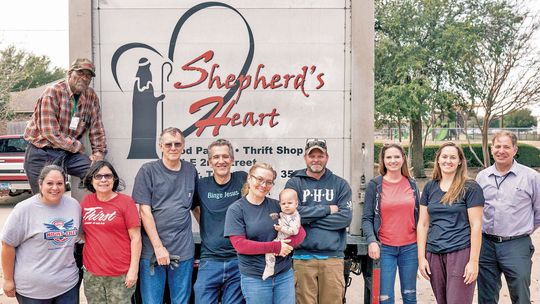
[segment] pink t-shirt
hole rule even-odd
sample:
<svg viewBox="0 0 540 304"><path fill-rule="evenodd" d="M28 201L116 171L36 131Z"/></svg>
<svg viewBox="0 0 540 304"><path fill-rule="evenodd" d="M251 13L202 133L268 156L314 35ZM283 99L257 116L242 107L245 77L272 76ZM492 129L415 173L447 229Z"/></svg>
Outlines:
<svg viewBox="0 0 540 304"><path fill-rule="evenodd" d="M413 191L407 178L403 177L399 182L394 183L387 181L383 178L382 187L382 194L380 203L381 225L379 232L379 238L382 244L392 246L402 246L412 244L416 242L416 231L414 214L415 202Z"/></svg>
<svg viewBox="0 0 540 304"><path fill-rule="evenodd" d="M90 194L85 197L81 203L82 213L82 226L85 236L85 244L83 252L83 263L85 267L91 274L101 276L117 276L126 274L129 269L131 254L130 246L131 242L128 231L129 228L140 226L141 224L137 208L133 199L129 196L119 193L116 197L106 202L98 201L96 194Z"/></svg>

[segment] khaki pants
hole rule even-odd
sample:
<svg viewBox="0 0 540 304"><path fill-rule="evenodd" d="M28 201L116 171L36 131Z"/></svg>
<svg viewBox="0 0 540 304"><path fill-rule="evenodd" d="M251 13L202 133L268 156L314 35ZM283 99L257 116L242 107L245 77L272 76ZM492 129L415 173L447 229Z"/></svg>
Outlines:
<svg viewBox="0 0 540 304"><path fill-rule="evenodd" d="M295 277L295 283L296 299L298 304L330 304L334 303L338 304L342 303L345 289L344 272L344 262L342 258L319 259L302 260L296 259L293 265Z"/></svg>

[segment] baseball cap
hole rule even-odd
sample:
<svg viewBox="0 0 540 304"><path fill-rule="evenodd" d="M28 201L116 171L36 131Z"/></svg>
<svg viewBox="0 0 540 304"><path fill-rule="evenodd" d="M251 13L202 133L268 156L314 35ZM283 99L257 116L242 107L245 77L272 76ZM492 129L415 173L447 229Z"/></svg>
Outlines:
<svg viewBox="0 0 540 304"><path fill-rule="evenodd" d="M327 152L327 148L326 139L310 138L306 140L305 153L305 154L309 154L312 150L317 149L318 149L325 153Z"/></svg>
<svg viewBox="0 0 540 304"><path fill-rule="evenodd" d="M96 76L95 71L95 67L92 61L86 58L78 58L71 64L70 69L71 70L76 70L74 71L83 70L89 70L94 78Z"/></svg>

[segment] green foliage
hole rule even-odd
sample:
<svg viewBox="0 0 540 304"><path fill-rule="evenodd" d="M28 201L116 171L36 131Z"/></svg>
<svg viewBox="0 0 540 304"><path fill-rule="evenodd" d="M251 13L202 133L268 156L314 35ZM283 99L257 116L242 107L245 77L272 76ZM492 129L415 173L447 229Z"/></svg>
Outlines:
<svg viewBox="0 0 540 304"><path fill-rule="evenodd" d="M537 125L537 120L532 114L531 110L527 109L522 109L512 113L508 115L504 116L504 128L529 128Z"/></svg>
<svg viewBox="0 0 540 304"><path fill-rule="evenodd" d="M503 127L506 128L529 128L533 127L537 125L537 119L532 115L532 111L528 109L521 109L508 114L503 117L504 122ZM489 128L501 128L500 120L500 116L499 118L492 119L489 124ZM481 126L483 123L483 117L479 120Z"/></svg>
<svg viewBox="0 0 540 304"><path fill-rule="evenodd" d="M520 163L529 167L540 167L540 149L530 145L518 143L518 153L515 159ZM424 163L426 167L433 167L436 153L439 147L438 145L428 145L423 148ZM482 167L482 165L477 162L473 156L467 144L462 144L461 146L464 151L465 157L467 160L468 167ZM383 144L379 143L374 143L374 159L375 163L378 163L380 150ZM472 144L472 147L478 155L482 153L482 144ZM408 151L408 146L404 146L404 150ZM491 156L491 162L493 162L493 158Z"/></svg>
<svg viewBox="0 0 540 304"><path fill-rule="evenodd" d="M490 121L489 126L489 128L500 128L501 126L501 122L499 117L498 119L494 119ZM506 127L506 124L503 126ZM481 123L480 125L482 125ZM483 121L482 122L483 124Z"/></svg>
<svg viewBox="0 0 540 304"><path fill-rule="evenodd" d="M448 86L450 73L464 54L460 50L471 42L470 34L471 28L464 17L468 13L466 1L430 0L375 0L375 77L376 83L375 94L376 118L379 123L411 118L422 118L426 119L434 113L445 115L460 105L461 100L456 92Z"/></svg>
<svg viewBox="0 0 540 304"><path fill-rule="evenodd" d="M25 68L24 78L14 85L12 91L20 91L41 86L63 78L66 74L66 71L64 69L57 67L53 68L53 71L49 70L50 63L50 59L45 56L38 57L30 56L24 64Z"/></svg>
<svg viewBox="0 0 540 304"><path fill-rule="evenodd" d="M46 56L38 56L23 50L17 50L15 46L10 46L5 49L0 51L0 118L9 117L11 114L9 108L9 93L39 86L60 79L65 76L65 72L62 68L57 68L50 69L50 59Z"/></svg>
<svg viewBox="0 0 540 304"><path fill-rule="evenodd" d="M376 123L378 127L400 125L408 121L412 128L412 158L415 170L423 163L420 144L421 131L445 123L452 111L460 111L474 117L478 127L485 131L482 135L482 154L485 165L489 164L487 130L500 115L504 114L506 127L530 126L530 120L510 116L513 112L540 100L540 57L531 43L534 34L540 26L539 21L520 0L375 0L375 97ZM474 115L479 109L484 113L484 122Z"/></svg>
<svg viewBox="0 0 540 304"><path fill-rule="evenodd" d="M540 150L537 148L533 146L524 144L518 144L518 148L517 161L527 166L532 167L540 167Z"/></svg>
<svg viewBox="0 0 540 304"><path fill-rule="evenodd" d="M457 70L464 54L463 49L473 41L471 34L473 29L470 25L466 16L471 12L471 0L375 0L375 98L376 122L377 126L401 124L407 121L411 124L413 149L412 157L415 176L421 176L423 172L422 163L422 154L415 151L422 151L422 124L429 126L444 122L450 113L464 107L458 91L451 86L450 76Z"/></svg>
<svg viewBox="0 0 540 304"><path fill-rule="evenodd" d="M464 0L470 3L471 10L466 16L466 20L471 26L470 43L463 46L461 50L463 57L451 72L451 85L455 87L467 104L470 112L478 111L484 114L482 122L477 116L477 125L483 130L482 137L484 164L489 165L489 152L488 129L492 126L491 122L502 115L506 116L530 104L537 102L540 97L540 58L533 44L533 37L540 26L539 19L533 15L522 1L516 0Z"/></svg>

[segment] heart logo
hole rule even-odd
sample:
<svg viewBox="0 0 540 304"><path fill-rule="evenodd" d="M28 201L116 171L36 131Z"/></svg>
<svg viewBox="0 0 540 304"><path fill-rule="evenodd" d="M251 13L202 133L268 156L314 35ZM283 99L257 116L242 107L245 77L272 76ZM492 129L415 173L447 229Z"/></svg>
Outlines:
<svg viewBox="0 0 540 304"><path fill-rule="evenodd" d="M145 57L140 57L133 91L132 114L132 128L131 145L127 159L152 159L159 158L155 150L157 138L157 105L166 97L163 93L163 80L161 87L161 96L155 96L150 69L151 62ZM192 7L181 16L172 32L168 52L168 60L162 64L162 79L169 80L174 60L174 54L182 28L191 17L198 12L211 7L223 7L231 10L241 17L246 27L249 38L249 49L245 60L234 84L225 94L221 105L217 104L210 108L209 111L182 132L186 138L197 129L197 123L208 118L215 111L219 111L218 107L225 107L240 87L239 77L246 75L252 62L254 54L254 39L250 25L241 13L232 6L219 2L205 2ZM113 55L111 61L111 68L114 79L119 89L123 92L119 82L117 73L118 61L125 52L135 49L142 49L158 55L163 58L162 54L152 46L137 41L120 46ZM170 70L165 73L166 66Z"/></svg>

